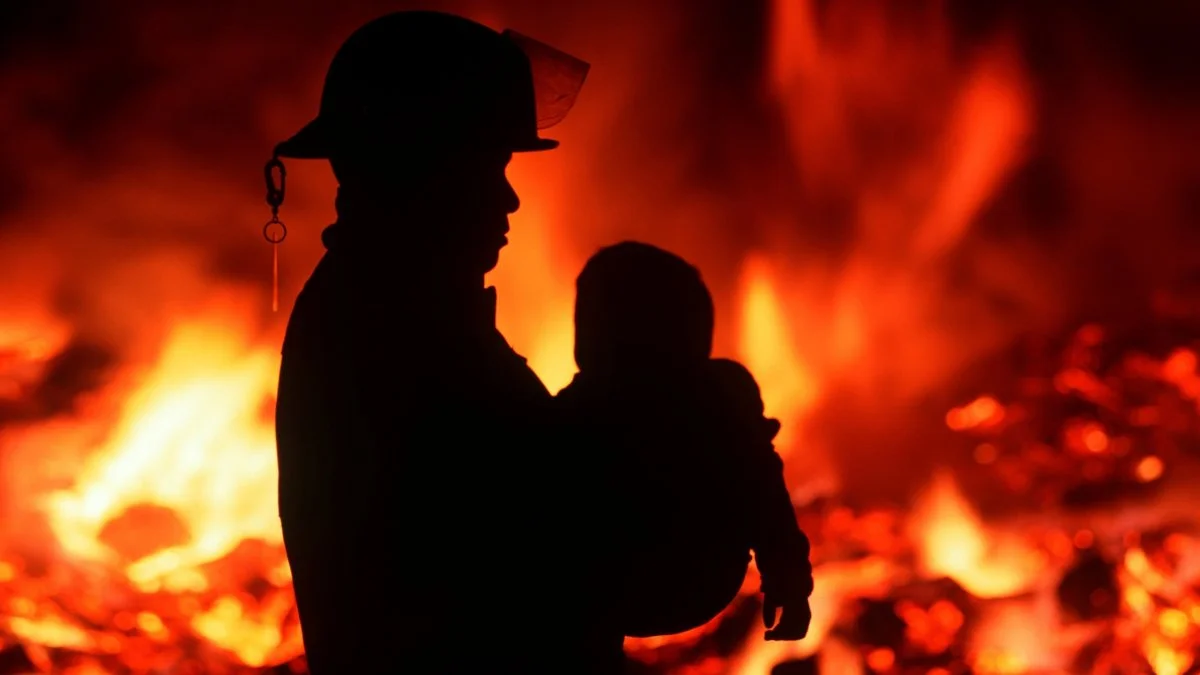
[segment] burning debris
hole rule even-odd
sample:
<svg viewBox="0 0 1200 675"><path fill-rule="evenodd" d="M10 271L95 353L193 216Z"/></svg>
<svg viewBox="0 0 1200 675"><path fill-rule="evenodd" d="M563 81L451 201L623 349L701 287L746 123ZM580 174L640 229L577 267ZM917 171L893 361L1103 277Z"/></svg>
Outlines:
<svg viewBox="0 0 1200 675"><path fill-rule="evenodd" d="M1073 333L1056 356L1016 374L1012 396L984 395L948 411L944 423L967 438L975 461L1006 501L1038 512L985 520L963 496L951 474L938 473L910 513L888 510L858 511L829 502L809 504L798 512L813 540L817 579L813 635L795 648L781 648L753 637L718 670L705 670L702 646L713 628L706 626L686 649L672 648L692 665L661 667L659 673L763 673L776 662L774 672L994 674L1023 673L1192 673L1200 652L1196 626L1200 623L1200 531L1188 485L1198 466L1192 450L1200 439L1196 359L1189 345L1142 350L1126 341L1105 340L1104 331L1091 324ZM1175 469L1190 474L1173 488L1169 479ZM833 644L836 656L824 655Z"/></svg>
<svg viewBox="0 0 1200 675"><path fill-rule="evenodd" d="M1200 393L1195 345L1185 344L1148 351L1131 347L1121 341L1107 341L1100 326L1088 325L1076 332L1062 351L1060 369L1048 373L1047 364L1030 363L1031 371L1011 387L1011 399L1003 405L988 395L947 413L947 425L977 440L973 456L1000 478L998 488L1014 495L1033 495L1042 507L1084 507L1115 498L1151 494L1173 464L1185 457L1195 457L1197 397Z"/></svg>
<svg viewBox="0 0 1200 675"><path fill-rule="evenodd" d="M288 568L279 533L273 491L259 488L274 483L274 450L269 421L262 404L270 399L277 358L270 350L249 348L234 323L180 325L158 362L145 371L110 378L97 392L90 377L77 376L71 408L79 417L107 422L103 434L88 434L87 425L42 425L39 417L5 426L5 473L20 470L19 479L39 497L31 503L6 503L6 546L0 557L0 607L6 608L0 636L7 672L109 673L126 671L220 673L291 662L302 652ZM30 394L54 387L64 369L53 364L82 361L70 345L49 362ZM98 400L121 402L115 411L87 399L98 394Z"/></svg>
<svg viewBox="0 0 1200 675"><path fill-rule="evenodd" d="M797 644L762 643L755 575L747 579L745 595L712 623L681 636L628 641L628 652L644 674L766 673L772 669L842 673L1187 673L1193 667L1200 639L1200 531L1186 486L1200 441L1200 370L1191 343L1139 346L1087 325L993 390L948 411L943 422L964 440L964 450L1001 501L1035 507L1035 512L983 515L959 487L969 474L937 473L911 509L851 507L832 497L807 504L797 512L813 541L817 583L811 636ZM43 491L36 509L57 546L47 550L20 516L5 522L13 535L0 562L1 672L228 672L262 672L282 668L302 672L300 633L275 516L274 494L252 487L273 484L269 410L276 357L223 316L179 324L157 361L142 371L110 377L97 399L120 402L82 461L51 477L60 487ZM34 420L6 425L5 460L34 466L29 453L79 439ZM60 370L46 366L24 391L37 392ZM84 420L95 414L83 395L70 406ZM84 376L76 390L95 393L94 383Z"/></svg>

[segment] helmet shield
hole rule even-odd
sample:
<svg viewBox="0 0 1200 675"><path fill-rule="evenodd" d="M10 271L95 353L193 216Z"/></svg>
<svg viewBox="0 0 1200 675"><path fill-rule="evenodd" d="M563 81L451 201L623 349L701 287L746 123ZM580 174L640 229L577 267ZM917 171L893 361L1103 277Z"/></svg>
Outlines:
<svg viewBox="0 0 1200 675"><path fill-rule="evenodd" d="M546 129L561 122L574 105L582 88L590 68L588 63L539 41L509 29L504 31L503 35L518 45L529 59L533 79L538 129Z"/></svg>

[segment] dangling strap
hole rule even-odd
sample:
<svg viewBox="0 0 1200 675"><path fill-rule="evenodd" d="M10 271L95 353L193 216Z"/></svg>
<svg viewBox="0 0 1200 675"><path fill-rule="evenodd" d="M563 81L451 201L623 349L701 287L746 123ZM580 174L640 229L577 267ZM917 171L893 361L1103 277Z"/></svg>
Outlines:
<svg viewBox="0 0 1200 675"><path fill-rule="evenodd" d="M263 236L272 246L272 311L277 313L278 309L279 282L278 275L278 246L287 236L287 228L278 216L279 210L284 201L286 184L286 170L278 155L274 155L264 166L264 175L266 186L266 201L271 209L271 218L263 227ZM278 184L275 180L276 169L278 173Z"/></svg>

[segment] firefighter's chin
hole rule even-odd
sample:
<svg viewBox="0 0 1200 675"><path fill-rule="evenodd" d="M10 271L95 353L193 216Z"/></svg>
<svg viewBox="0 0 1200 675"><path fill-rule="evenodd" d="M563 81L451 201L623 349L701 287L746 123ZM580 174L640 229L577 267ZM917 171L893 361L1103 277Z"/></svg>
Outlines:
<svg viewBox="0 0 1200 675"><path fill-rule="evenodd" d="M470 270L469 274L486 274L494 269L498 265L502 249L507 243L507 237L485 243L481 242L466 250L460 249L455 257L464 265L463 272Z"/></svg>
<svg viewBox="0 0 1200 675"><path fill-rule="evenodd" d="M493 270L498 264L502 249L508 244L508 240L506 236L501 236L495 247L487 254L484 268L485 273Z"/></svg>

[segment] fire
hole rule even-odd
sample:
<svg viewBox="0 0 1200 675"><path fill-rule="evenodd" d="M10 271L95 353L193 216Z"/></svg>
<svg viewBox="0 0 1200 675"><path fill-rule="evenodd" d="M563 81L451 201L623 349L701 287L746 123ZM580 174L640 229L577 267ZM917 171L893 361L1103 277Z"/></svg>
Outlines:
<svg viewBox="0 0 1200 675"><path fill-rule="evenodd" d="M0 325L0 400L17 400L25 394L28 387L42 376L45 364L55 354L62 350L69 338L70 328L60 320L50 317L33 315L22 317L22 323L13 322Z"/></svg>
<svg viewBox="0 0 1200 675"><path fill-rule="evenodd" d="M129 562L126 573L141 590L153 593L163 587L204 589L208 582L196 573L199 565L223 558L245 539L258 539L277 545L282 542L274 488L276 475L273 427L269 415L279 363L276 349L252 346L229 317L177 324L157 364L123 400L123 410L108 442L91 454L72 488L46 496L46 507L54 533L67 554L78 558L106 563ZM158 550L136 551L102 543L106 528L126 516L132 518L137 545L144 547L146 540L162 539ZM145 504L164 508L163 516L136 509Z"/></svg>
<svg viewBox="0 0 1200 675"><path fill-rule="evenodd" d="M780 416L785 423L776 442L785 453L792 449L798 423L805 412L811 409L818 394L817 383L812 372L798 357L794 350L790 323L774 285L769 266L763 259L751 258L746 262L742 285L739 351L747 366L757 375L768 415Z"/></svg>
<svg viewBox="0 0 1200 675"><path fill-rule="evenodd" d="M1055 605L1054 595L1040 588L1033 596L1001 602L986 609L971 643L972 661L976 672L992 675L1016 675L1021 673L1042 671L1061 672L1067 665L1070 650L1055 638L1061 630L1061 617Z"/></svg>
<svg viewBox="0 0 1200 675"><path fill-rule="evenodd" d="M912 517L912 530L917 540L923 569L927 574L951 577L976 597L987 598L1011 596L1027 589L1045 572L1046 560L1037 550L1026 546L1020 537L1004 536L990 532L959 490L950 474L940 471L914 509Z"/></svg>
<svg viewBox="0 0 1200 675"><path fill-rule="evenodd" d="M763 642L752 571L740 598L714 621L687 634L627 642L628 651L656 675L766 675L782 661L814 662L833 675L868 673L1190 672L1200 651L1200 559L1193 492L1200 441L1200 372L1194 284L1196 154L1184 151L1200 117L1189 101L1166 101L1131 76L1137 66L1087 13L1044 2L992 21L970 3L772 0L744 17L700 3L621 3L529 13L480 0L477 16L573 46L596 67L555 153L515 159L509 174L523 201L492 283L499 289L498 326L553 392L571 380L573 276L595 247L625 238L649 240L694 259L714 289L719 312L717 351L742 359L759 378L768 413L784 422L778 443L817 568L812 631L801 643ZM52 50L37 37L0 71L4 143L19 164L0 157L0 476L0 670L95 675L123 672L304 672L300 634L276 512L272 408L282 316L319 251L316 231L332 217L328 167L293 162L283 216L293 232L281 252L282 313L269 316L270 251L255 238L264 210L254 168L262 152L311 113L333 42L379 9L344 6L235 22L219 33L182 5L88 16L93 29ZM1139 14L1166 40L1186 14Z"/></svg>
<svg viewBox="0 0 1200 675"><path fill-rule="evenodd" d="M810 658L822 651L822 657L839 618L843 602L849 598L883 592L897 578L897 570L883 560L871 559L857 563L829 564L820 566L814 571L815 589L811 601L813 619L808 636L803 640L795 643L765 642L760 635L750 637L728 672L738 675L767 675L773 665L788 659ZM836 652L828 657L835 659L849 674L856 665L853 659L839 658Z"/></svg>
<svg viewBox="0 0 1200 675"><path fill-rule="evenodd" d="M299 654L300 646L277 512L275 451L272 412L279 363L278 348L254 335L251 322L237 320L257 298L252 296L237 303L217 303L218 311L181 318L173 327L157 359L144 368L128 369L105 393L120 406L103 441L88 453L69 487L44 493L37 501L60 550L47 573L26 569L43 564L9 556L0 567L4 582L2 597L11 609L6 629L32 646L71 650L98 657L82 666L108 672L101 664L118 657L125 667L140 669L155 660L180 658L163 645L188 638L203 640L248 666L264 665ZM32 443L69 444L76 440L63 427L58 434L18 436L8 452L31 460L37 456ZM73 567L102 579L114 595L108 601L83 578L74 579ZM255 578L262 588L250 596L240 585ZM26 480L36 480L35 466L25 466ZM64 595L74 588L79 595L63 605ZM91 621L109 625L108 630L90 628ZM35 549L26 556L32 561L40 557Z"/></svg>
<svg viewBox="0 0 1200 675"><path fill-rule="evenodd" d="M1142 654L1152 666L1155 673L1178 675L1188 671L1196 658L1191 646L1200 635L1197 626L1200 615L1200 601L1188 587L1195 579L1189 579L1187 572L1173 574L1162 569L1140 548L1133 548L1125 553L1122 570L1124 585L1122 600L1129 612L1133 631ZM1165 546L1176 549L1176 554L1187 554L1186 549L1195 547L1196 543L1177 535Z"/></svg>
<svg viewBox="0 0 1200 675"><path fill-rule="evenodd" d="M488 282L505 291L498 295L497 325L511 342L524 346L522 353L550 391L556 392L568 384L576 371L573 352L573 292L574 276L584 263L562 254L551 225L565 214L565 205L556 201L556 175L538 162L514 163L510 179L517 186L537 186L538 198L529 199L511 218L510 246L505 249L498 267L488 278Z"/></svg>

